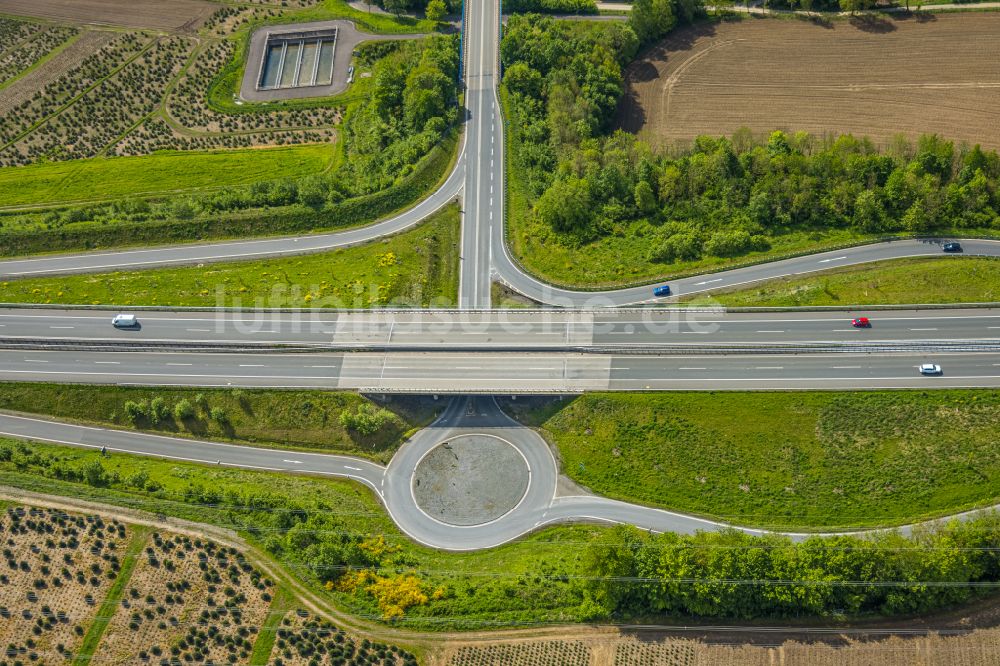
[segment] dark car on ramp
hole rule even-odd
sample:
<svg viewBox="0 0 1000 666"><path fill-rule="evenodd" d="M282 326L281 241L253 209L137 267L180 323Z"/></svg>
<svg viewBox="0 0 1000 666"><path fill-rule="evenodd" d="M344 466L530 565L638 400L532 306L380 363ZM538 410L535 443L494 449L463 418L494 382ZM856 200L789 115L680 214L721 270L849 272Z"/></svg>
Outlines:
<svg viewBox="0 0 1000 666"><path fill-rule="evenodd" d="M957 242L948 242L943 244L942 248L944 252L962 252L962 246Z"/></svg>

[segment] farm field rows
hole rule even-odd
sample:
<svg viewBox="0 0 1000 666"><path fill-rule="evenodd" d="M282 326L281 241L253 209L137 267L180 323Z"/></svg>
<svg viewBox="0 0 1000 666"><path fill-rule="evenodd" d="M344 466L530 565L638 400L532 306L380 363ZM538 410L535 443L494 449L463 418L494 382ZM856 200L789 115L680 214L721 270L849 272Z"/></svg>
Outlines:
<svg viewBox="0 0 1000 666"><path fill-rule="evenodd" d="M703 639L671 636L666 638L655 636L608 633L597 636L569 629L565 640L538 640L515 643L479 644L449 648L444 661L431 663L443 666L596 666L771 666L778 663L787 666L871 666L877 664L924 664L928 666L992 666L1000 641L1000 631L992 627L969 630L967 635L951 636L931 634L927 637L858 639L832 634L829 639L807 642L800 638L775 639L776 645L739 644L746 632L713 635Z"/></svg>
<svg viewBox="0 0 1000 666"><path fill-rule="evenodd" d="M1000 61L996 56L996 36L1000 31L1000 15L992 13L940 15L928 20L901 17L879 18L873 22L834 20L819 24L802 20L748 19L701 24L679 30L628 68L626 90L616 119L620 127L662 145L686 144L698 135L729 135L744 126L761 135L779 129L816 135L853 133L886 144L897 132L915 136L936 133L951 140L1000 148Z"/></svg>
<svg viewBox="0 0 1000 666"><path fill-rule="evenodd" d="M149 29L177 31L192 31L219 8L212 3L199 0L172 0L165 2L158 0L131 0L125 3L108 0L5 0L3 7L4 13L53 20Z"/></svg>
<svg viewBox="0 0 1000 666"><path fill-rule="evenodd" d="M340 109L324 108L224 115L208 109L206 99L211 81L234 54L235 45L229 40L214 40L200 46L192 37L160 37L140 31L118 33L86 27L73 43L0 91L0 108L8 112L0 122L0 166L21 166L41 161L73 160L101 155L142 155L165 150L198 150L329 142L334 138L333 128L340 120Z"/></svg>
<svg viewBox="0 0 1000 666"><path fill-rule="evenodd" d="M412 666L418 660L405 649L358 637L301 608L293 597L240 550L198 535L195 524L181 531L132 525L116 517L112 506L104 514L75 513L3 502L0 529L6 541L5 557L15 562L18 574L5 573L1 605L6 659L47 663L71 658L80 649L84 634L94 641L92 664L130 663L136 657L149 664L176 658L182 662L209 660L234 664L263 663L286 666L319 662L352 666ZM734 644L736 636L711 634L691 638L651 633L635 636L606 627L564 628L562 638L546 637L490 641L482 635L452 636L426 657L428 666L688 666L699 664L738 666L780 663L795 666L869 665L889 656L904 657L912 663L989 666L1000 641L1000 630L991 626L990 611L980 609L943 620L963 624L969 632L963 635L862 640L831 634L828 639L806 643L796 638L793 628L767 646ZM109 613L100 632L92 629L99 609ZM27 582L31 575L40 575L54 581L44 587ZM112 581L122 596L104 598ZM124 552L133 553L131 567L121 565ZM93 575L95 564L103 576Z"/></svg>
<svg viewBox="0 0 1000 666"><path fill-rule="evenodd" d="M180 662L248 664L260 630L270 624L278 624L277 638L263 654L266 663L276 666L307 664L315 654L345 666L403 666L417 663L408 651L352 636L325 620L314 618L238 549L189 534L129 525L113 517L9 504L0 518L0 534L4 535L7 565L0 591L0 640L5 646L1 663L58 663L87 653L91 664L176 663Z"/></svg>

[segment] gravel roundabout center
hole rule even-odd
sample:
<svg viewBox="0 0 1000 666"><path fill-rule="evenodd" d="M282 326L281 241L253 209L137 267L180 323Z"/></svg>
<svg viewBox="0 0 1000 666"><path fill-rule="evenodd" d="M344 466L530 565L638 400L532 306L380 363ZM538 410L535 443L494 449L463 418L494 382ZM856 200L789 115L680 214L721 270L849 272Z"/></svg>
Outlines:
<svg viewBox="0 0 1000 666"><path fill-rule="evenodd" d="M463 526L479 525L499 518L517 506L528 488L530 473L525 459L514 446L502 439L490 435L473 434L454 437L439 444L423 457L417 465L412 482L413 495L418 506L429 516L447 524Z"/></svg>

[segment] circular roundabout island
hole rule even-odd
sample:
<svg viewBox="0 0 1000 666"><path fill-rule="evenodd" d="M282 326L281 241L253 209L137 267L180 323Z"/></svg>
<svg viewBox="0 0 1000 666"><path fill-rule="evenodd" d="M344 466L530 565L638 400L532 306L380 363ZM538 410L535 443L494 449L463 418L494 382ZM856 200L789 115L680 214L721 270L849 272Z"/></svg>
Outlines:
<svg viewBox="0 0 1000 666"><path fill-rule="evenodd" d="M411 486L414 499L420 510L433 519L450 525L461 526L480 525L498 519L516 507L526 493L530 477L530 472L525 458L512 444L496 436L481 434L468 434L454 437L440 443L423 456L416 466Z"/></svg>

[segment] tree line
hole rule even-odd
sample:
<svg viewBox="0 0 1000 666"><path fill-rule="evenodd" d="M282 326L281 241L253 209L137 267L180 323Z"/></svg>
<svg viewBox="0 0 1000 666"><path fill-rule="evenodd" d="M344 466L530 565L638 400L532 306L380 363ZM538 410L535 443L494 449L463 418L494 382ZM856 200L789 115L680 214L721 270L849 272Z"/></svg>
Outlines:
<svg viewBox="0 0 1000 666"><path fill-rule="evenodd" d="M896 615L921 613L967 601L990 592L1000 580L1000 517L994 511L965 522L952 521L934 528L918 529L911 538L892 531L865 536L810 537L797 543L781 536L753 536L734 530L703 532L693 535L651 534L626 525L610 529L587 548L589 614L594 618L617 619L672 616L746 619L767 617Z"/></svg>
<svg viewBox="0 0 1000 666"><path fill-rule="evenodd" d="M659 0L644 0L627 24L580 25L537 16L512 16L500 50L505 68L503 85L509 103L512 180L524 188L533 204L531 213L551 228L562 243L580 244L611 235L635 235L648 238L650 261L694 260L704 255L733 256L767 248L773 237L790 231L847 228L862 233L927 232L958 227L978 230L1000 228L1000 158L995 152L953 143L936 136L922 136L915 143L899 136L883 151L865 137L822 137L776 131L764 140L743 129L730 138L699 136L688 150L670 155L625 132L612 132L612 119L623 92L623 66L633 59L640 45L657 40L680 21L697 15L697 8Z"/></svg>

